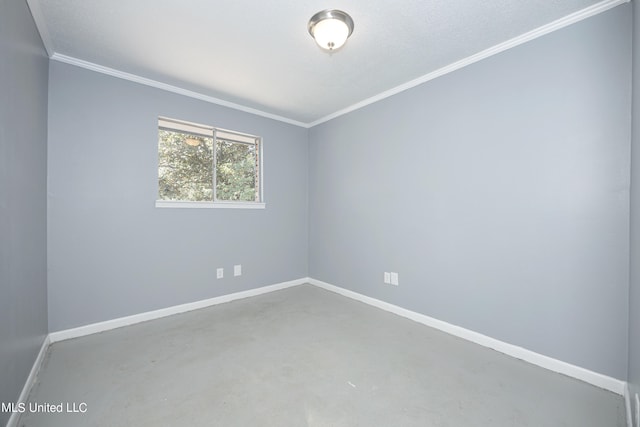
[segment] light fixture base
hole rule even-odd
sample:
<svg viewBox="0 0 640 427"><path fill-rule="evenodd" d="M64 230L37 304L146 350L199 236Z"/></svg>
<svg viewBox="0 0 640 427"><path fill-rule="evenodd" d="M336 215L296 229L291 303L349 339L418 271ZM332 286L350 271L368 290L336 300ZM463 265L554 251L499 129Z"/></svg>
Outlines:
<svg viewBox="0 0 640 427"><path fill-rule="evenodd" d="M320 47L331 51L341 47L351 35L354 29L354 21L346 12L335 9L327 9L314 14L310 19L308 25L308 32L316 41ZM320 23L329 20L338 21L346 26L347 32L346 37L336 40L324 40L320 41L320 36L315 32Z"/></svg>

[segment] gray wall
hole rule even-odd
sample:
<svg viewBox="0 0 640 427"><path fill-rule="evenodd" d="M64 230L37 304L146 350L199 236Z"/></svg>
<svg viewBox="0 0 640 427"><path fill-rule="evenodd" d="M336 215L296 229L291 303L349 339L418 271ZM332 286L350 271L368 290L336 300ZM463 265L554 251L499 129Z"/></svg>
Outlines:
<svg viewBox="0 0 640 427"><path fill-rule="evenodd" d="M54 331L307 276L318 278L620 379L627 378L627 296L629 195L630 5L626 5L309 130L291 126L55 62L51 63L49 102L49 324ZM2 235L30 230L17 249L2 238L2 287L15 297L0 300L3 397L8 383L15 395L32 361L13 356L15 336L33 360L46 328L43 202L45 171L46 60L24 4L8 2L1 15L1 93L21 92L20 107L2 103L2 178ZM155 209L157 187L156 120L158 114L261 135L265 138L266 210ZM631 310L629 380L638 385L638 319ZM399 288L382 284L382 271L400 272ZM631 308L638 306L638 272L632 273ZM7 184L12 181L33 191L11 194ZM231 278L231 266L242 262L243 277ZM215 267L225 267L226 279L215 280ZM35 286L13 287L18 275ZM25 267L28 246L29 268L19 274L14 265ZM34 205L19 212L17 200ZM13 143L17 139L34 141L33 146ZM4 58L21 54L23 62ZM6 43L19 37L29 43ZM25 59L39 63L25 67Z"/></svg>
<svg viewBox="0 0 640 427"><path fill-rule="evenodd" d="M618 379L627 379L630 94L631 66L631 8L625 5L310 129L310 231L309 276L359 292ZM383 271L399 272L400 287L383 284Z"/></svg>
<svg viewBox="0 0 640 427"><path fill-rule="evenodd" d="M640 7L637 2L633 2L634 13L633 44L633 116L631 174L631 264L629 307L629 373L628 378L632 399L636 393L640 393Z"/></svg>
<svg viewBox="0 0 640 427"><path fill-rule="evenodd" d="M48 253L49 320L50 332L299 278L307 276L307 205L307 130L53 61L50 65ZM160 115L259 135L264 138L265 210L209 209L170 209L153 207L157 196L157 119ZM235 263L243 264L243 276L232 278L232 268ZM215 267L225 267L225 279L215 279Z"/></svg>
<svg viewBox="0 0 640 427"><path fill-rule="evenodd" d="M47 332L46 243L46 183L47 87L48 60L34 23L25 2L12 0L0 2L0 131L0 402L16 402ZM0 425L4 425L10 414L0 412Z"/></svg>

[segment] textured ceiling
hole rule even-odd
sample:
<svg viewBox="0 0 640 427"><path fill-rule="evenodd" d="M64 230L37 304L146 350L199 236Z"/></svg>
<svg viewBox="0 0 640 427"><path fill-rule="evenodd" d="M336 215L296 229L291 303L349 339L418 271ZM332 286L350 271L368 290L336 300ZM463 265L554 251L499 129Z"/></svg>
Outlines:
<svg viewBox="0 0 640 427"><path fill-rule="evenodd" d="M64 55L186 89L303 123L313 122L467 57L598 3L593 0L400 0L393 2L381 0L356 0L333 2L289 0L181 0L29 0L29 4L50 54ZM307 21L317 11L332 7L347 11L355 21L355 31L342 50L329 54L317 47L307 32Z"/></svg>

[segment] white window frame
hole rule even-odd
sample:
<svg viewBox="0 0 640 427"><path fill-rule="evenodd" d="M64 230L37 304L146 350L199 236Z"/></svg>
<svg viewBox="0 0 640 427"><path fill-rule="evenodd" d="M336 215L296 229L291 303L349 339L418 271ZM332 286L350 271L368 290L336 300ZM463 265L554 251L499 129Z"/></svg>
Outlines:
<svg viewBox="0 0 640 427"><path fill-rule="evenodd" d="M263 151L263 139L258 136L190 122L160 116L158 119L158 130L163 128L176 131L180 131L213 138L213 180L212 185L213 201L184 201L162 200L157 199L155 202L155 208L212 208L235 209L266 209L266 204L264 201L264 172L263 164L264 160ZM216 170L217 164L216 153L217 139L218 135L223 135L228 137L222 139L239 143L252 144L257 144L257 153L258 158L257 167L259 168L258 173L257 192L259 201L233 201L217 200L216 191Z"/></svg>

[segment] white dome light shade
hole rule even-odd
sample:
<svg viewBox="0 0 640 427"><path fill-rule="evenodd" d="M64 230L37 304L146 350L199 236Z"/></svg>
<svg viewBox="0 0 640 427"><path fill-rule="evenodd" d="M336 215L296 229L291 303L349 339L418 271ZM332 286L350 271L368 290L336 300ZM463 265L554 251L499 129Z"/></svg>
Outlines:
<svg viewBox="0 0 640 427"><path fill-rule="evenodd" d="M339 49L346 41L353 31L354 26L353 21L349 15L344 12L337 10L326 10L316 13L310 20L308 26L308 30L311 35L316 41L319 46L324 49L331 50Z"/></svg>
<svg viewBox="0 0 640 427"><path fill-rule="evenodd" d="M327 19L317 23L313 30L313 35L318 45L323 48L331 50L340 48L346 41L349 34L349 30L347 26L344 22L337 19Z"/></svg>

